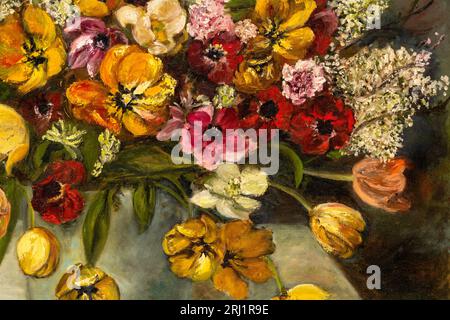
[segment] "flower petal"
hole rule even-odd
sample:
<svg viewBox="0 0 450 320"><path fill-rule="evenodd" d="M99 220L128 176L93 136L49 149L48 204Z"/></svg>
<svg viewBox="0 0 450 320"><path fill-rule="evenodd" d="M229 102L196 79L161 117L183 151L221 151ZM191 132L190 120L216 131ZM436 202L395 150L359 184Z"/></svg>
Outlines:
<svg viewBox="0 0 450 320"><path fill-rule="evenodd" d="M74 3L79 7L81 12L84 16L101 18L109 15L110 13L109 9L105 1L93 0L75 0Z"/></svg>
<svg viewBox="0 0 450 320"><path fill-rule="evenodd" d="M174 255L188 248L191 244L191 240L182 235L173 228L169 232L168 231L164 237L162 244L163 249L166 254L170 256Z"/></svg>
<svg viewBox="0 0 450 320"><path fill-rule="evenodd" d="M226 267L227 268L218 267L216 272L213 277L213 282L216 289L220 291L225 293L235 299L246 299L248 295L248 286L246 282L242 280L236 272L232 268Z"/></svg>
<svg viewBox="0 0 450 320"><path fill-rule="evenodd" d="M235 259L231 260L230 262L234 270L246 278L250 280L258 283L262 283L268 280L273 277L273 274L264 258L248 258L243 260Z"/></svg>
<svg viewBox="0 0 450 320"><path fill-rule="evenodd" d="M242 194L247 195L257 196L261 196L267 191L268 187L268 181L267 174L258 168L249 166L244 168L241 174L241 186L240 184Z"/></svg>
<svg viewBox="0 0 450 320"><path fill-rule="evenodd" d="M120 64L118 71L117 78L120 84L121 84L127 88L132 89L136 88L139 84L147 84L147 88L151 86L161 79L162 75L163 67L162 61L158 58L148 53L133 52L124 57Z"/></svg>
<svg viewBox="0 0 450 320"><path fill-rule="evenodd" d="M43 86L47 83L47 75L44 69L44 65L40 64L37 68L33 68L33 70L28 80L26 81L18 87L18 89L22 94L26 94L35 89L39 88Z"/></svg>
<svg viewBox="0 0 450 320"><path fill-rule="evenodd" d="M250 221L233 221L226 224L223 229L223 236L226 242L227 249L242 258L254 258L259 257L273 253L275 249L272 239L272 231L264 229L254 229Z"/></svg>
<svg viewBox="0 0 450 320"><path fill-rule="evenodd" d="M213 208L214 208L217 203L218 199L218 198L213 195L207 190L204 190L193 194L195 195L190 199L192 203L200 207L208 209Z"/></svg>
<svg viewBox="0 0 450 320"><path fill-rule="evenodd" d="M63 41L58 37L51 47L46 51L44 55L47 59L47 77L49 78L60 73L62 69L65 64L66 58L66 53Z"/></svg>
<svg viewBox="0 0 450 320"><path fill-rule="evenodd" d="M56 37L56 29L54 24L50 16L43 10L39 8L29 4L26 8L23 14L23 22L25 29L29 34L33 35L36 42L37 48L46 48L50 47L53 43Z"/></svg>
<svg viewBox="0 0 450 320"><path fill-rule="evenodd" d="M314 34L312 30L308 26L303 28L297 29L286 33L282 39L273 47L275 53L288 60L294 62L305 57L309 46L313 43L314 39Z"/></svg>
<svg viewBox="0 0 450 320"><path fill-rule="evenodd" d="M232 179L238 178L240 177L240 173L239 166L235 164L222 164L216 169L215 173L218 178L222 180L227 182Z"/></svg>
<svg viewBox="0 0 450 320"><path fill-rule="evenodd" d="M315 0L297 0L291 9L294 13L285 22L280 25L280 30L285 31L290 31L304 26L311 16L317 6Z"/></svg>

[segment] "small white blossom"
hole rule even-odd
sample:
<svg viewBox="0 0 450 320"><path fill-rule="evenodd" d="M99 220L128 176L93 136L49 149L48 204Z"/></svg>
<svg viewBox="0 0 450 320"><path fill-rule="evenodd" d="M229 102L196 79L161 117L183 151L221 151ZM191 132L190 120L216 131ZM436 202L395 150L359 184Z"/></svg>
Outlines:
<svg viewBox="0 0 450 320"><path fill-rule="evenodd" d="M66 26L66 24L73 20L80 15L80 10L78 6L74 4L72 0L31 0L31 2L45 10L54 20L56 24L60 25L62 27Z"/></svg>
<svg viewBox="0 0 450 320"><path fill-rule="evenodd" d="M22 3L22 1L20 0L11 0L7 1L4 0L0 1L0 21L2 21L8 16L15 13L17 10L17 9L21 7Z"/></svg>
<svg viewBox="0 0 450 320"><path fill-rule="evenodd" d="M239 21L236 23L235 28L235 33L240 39L242 43L247 43L252 39L256 37L258 33L258 27L252 23L250 19L244 19L246 20Z"/></svg>
<svg viewBox="0 0 450 320"><path fill-rule="evenodd" d="M107 128L104 132L99 135L98 140L100 147L100 153L99 158L94 165L94 168L91 173L93 177L98 177L101 173L105 164L113 161L116 157L120 150L121 143Z"/></svg>
<svg viewBox="0 0 450 320"><path fill-rule="evenodd" d="M58 122L54 123L50 129L42 137L43 140L46 140L63 145L64 147L69 153L73 159L77 159L77 154L76 149L81 145L83 141L83 137L87 132L84 130L80 130L75 126L70 124L66 124L63 120L59 120Z"/></svg>

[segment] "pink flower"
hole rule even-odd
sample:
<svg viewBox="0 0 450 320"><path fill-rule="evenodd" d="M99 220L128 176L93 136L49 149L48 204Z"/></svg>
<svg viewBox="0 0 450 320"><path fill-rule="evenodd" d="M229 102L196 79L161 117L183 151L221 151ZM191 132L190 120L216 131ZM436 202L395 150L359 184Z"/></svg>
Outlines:
<svg viewBox="0 0 450 320"><path fill-rule="evenodd" d="M157 139L162 141L167 140L178 135L183 153L193 155L197 164L209 170L215 170L219 164L226 162L238 162L256 149L256 141L244 136L242 130L237 131L239 123L237 111L231 108L215 109L211 104L203 103L202 106L192 108L192 104L183 110L181 107L175 106L171 107L171 113L172 117L157 136ZM241 146L238 141L245 141Z"/></svg>
<svg viewBox="0 0 450 320"><path fill-rule="evenodd" d="M247 43L258 35L258 27L254 24L252 23L250 19L244 19L246 20L239 21L236 23L235 30L236 35L239 37L242 43Z"/></svg>
<svg viewBox="0 0 450 320"><path fill-rule="evenodd" d="M326 80L324 76L324 69L316 64L313 60L299 60L294 66L284 65L282 73L283 75L283 95L290 100L296 105L301 105L307 100L305 99L314 97L316 93L322 91Z"/></svg>
<svg viewBox="0 0 450 320"><path fill-rule="evenodd" d="M225 13L224 4L224 0L202 0L201 2L190 6L189 13L188 33L195 39L203 41L209 40L221 32L229 32L234 33L234 24L230 15Z"/></svg>
<svg viewBox="0 0 450 320"><path fill-rule="evenodd" d="M73 24L71 24L64 29L64 33L73 40L70 47L68 62L71 69L76 69L86 67L90 76L93 77L97 74L101 63L108 49L117 44L127 44L128 41L125 35L119 30L112 28L107 28L104 22L101 20L93 18L80 17L75 19Z"/></svg>

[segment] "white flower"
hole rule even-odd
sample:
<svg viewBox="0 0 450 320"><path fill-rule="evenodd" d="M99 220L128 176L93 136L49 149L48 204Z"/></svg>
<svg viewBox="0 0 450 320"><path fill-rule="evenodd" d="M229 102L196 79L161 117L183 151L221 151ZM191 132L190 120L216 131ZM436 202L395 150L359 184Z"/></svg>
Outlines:
<svg viewBox="0 0 450 320"><path fill-rule="evenodd" d="M147 48L150 53L155 55L170 54L174 54L181 48L180 44L188 37L185 31L185 27L187 19L187 13L181 6L177 0L151 0L147 5L147 10L141 7L130 5L125 5L116 11L115 15L120 25L124 28L131 26L134 39L142 46Z"/></svg>
<svg viewBox="0 0 450 320"><path fill-rule="evenodd" d="M80 9L74 4L72 0L36 0L33 4L37 5L46 10L49 15L54 19L56 23L62 27L74 20L75 18L80 16Z"/></svg>
<svg viewBox="0 0 450 320"><path fill-rule="evenodd" d="M17 9L21 7L22 3L22 1L20 0L12 0L8 1L0 1L0 21L4 20L6 17L10 15L15 13Z"/></svg>
<svg viewBox="0 0 450 320"><path fill-rule="evenodd" d="M246 166L241 172L238 165L234 164L223 164L217 168L214 174L205 184L206 189L195 193L191 199L191 202L200 207L208 209L216 208L219 213L227 218L240 219L244 220L249 218L249 215L260 207L260 202L250 197L255 197L262 196L268 188L268 179L266 173L255 167Z"/></svg>
<svg viewBox="0 0 450 320"><path fill-rule="evenodd" d="M74 160L77 158L77 148L81 145L83 141L83 137L87 132L84 130L80 130L75 126L70 124L66 124L63 120L59 120L58 122L54 123L50 129L42 136L42 140L46 140L63 145L64 147Z"/></svg>
<svg viewBox="0 0 450 320"><path fill-rule="evenodd" d="M93 177L98 177L102 172L104 165L111 162L116 159L116 157L120 150L121 142L107 129L99 135L98 140L100 147L100 154L98 159L94 165L94 168L91 173Z"/></svg>

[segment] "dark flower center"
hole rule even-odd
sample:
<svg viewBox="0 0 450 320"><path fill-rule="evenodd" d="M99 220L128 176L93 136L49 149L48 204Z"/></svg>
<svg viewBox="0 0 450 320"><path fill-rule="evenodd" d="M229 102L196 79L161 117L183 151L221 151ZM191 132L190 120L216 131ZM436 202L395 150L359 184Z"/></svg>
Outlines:
<svg viewBox="0 0 450 320"><path fill-rule="evenodd" d="M27 58L27 62L30 62L34 67L38 67L39 65L44 64L47 60L47 58L43 56L43 51L38 49L37 48L33 38L30 38L30 40L24 43L23 47L26 53Z"/></svg>
<svg viewBox="0 0 450 320"><path fill-rule="evenodd" d="M81 298L85 293L89 298L89 300L93 300L93 295L98 292L98 287L97 289L94 285L90 285L88 286L84 286L78 289L74 289L76 290L78 294L77 298Z"/></svg>
<svg viewBox="0 0 450 320"><path fill-rule="evenodd" d="M130 90L124 87L123 85L119 84L119 88L118 92L113 95L112 94L112 98L113 102L117 109L123 111L123 112L132 110L134 105L136 104L136 100L143 98L143 94L136 94L134 93L134 89Z"/></svg>
<svg viewBox="0 0 450 320"><path fill-rule="evenodd" d="M330 120L326 120L326 121L320 119L318 120L317 121L317 129L320 135L330 135L333 131L333 126Z"/></svg>
<svg viewBox="0 0 450 320"><path fill-rule="evenodd" d="M148 1L149 0L127 0L124 2L138 6L146 6L146 5Z"/></svg>
<svg viewBox="0 0 450 320"><path fill-rule="evenodd" d="M274 119L277 114L279 110L278 106L277 105L274 101L270 100L261 105L259 109L259 113L263 118L270 119Z"/></svg>
<svg viewBox="0 0 450 320"><path fill-rule="evenodd" d="M46 198L51 199L56 198L61 195L62 187L60 183L56 181L53 181L48 184L44 186L43 190L43 194Z"/></svg>
<svg viewBox="0 0 450 320"><path fill-rule="evenodd" d="M206 56L212 60L217 61L219 60L227 54L221 45L210 45L205 51L205 56Z"/></svg>
<svg viewBox="0 0 450 320"><path fill-rule="evenodd" d="M106 34L102 33L100 34L98 34L94 39L94 46L102 50L106 50L109 46L110 41L109 37Z"/></svg>
<svg viewBox="0 0 450 320"><path fill-rule="evenodd" d="M35 106L36 113L41 116L43 117L47 117L50 113L51 110L53 106L54 105L50 102L48 102L44 100L43 101L39 101Z"/></svg>

